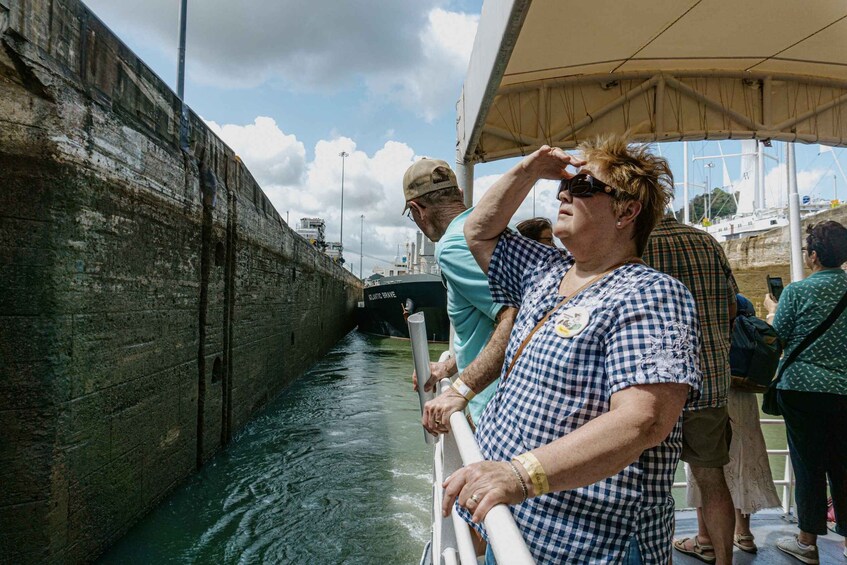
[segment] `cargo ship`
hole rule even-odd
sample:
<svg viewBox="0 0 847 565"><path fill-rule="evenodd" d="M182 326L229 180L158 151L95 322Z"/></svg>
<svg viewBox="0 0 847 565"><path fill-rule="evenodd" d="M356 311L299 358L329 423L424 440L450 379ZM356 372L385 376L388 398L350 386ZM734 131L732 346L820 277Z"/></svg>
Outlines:
<svg viewBox="0 0 847 565"><path fill-rule="evenodd" d="M427 322L427 336L429 341L447 343L450 336L450 325L447 313L447 300L446 287L441 277L440 270L434 259L434 244L419 232L416 236L416 242L406 243L404 255L399 251L387 274L380 268L364 281L363 300L359 305L357 316L358 330L364 333L380 336L409 339L409 334L406 319L411 313L424 312Z"/></svg>

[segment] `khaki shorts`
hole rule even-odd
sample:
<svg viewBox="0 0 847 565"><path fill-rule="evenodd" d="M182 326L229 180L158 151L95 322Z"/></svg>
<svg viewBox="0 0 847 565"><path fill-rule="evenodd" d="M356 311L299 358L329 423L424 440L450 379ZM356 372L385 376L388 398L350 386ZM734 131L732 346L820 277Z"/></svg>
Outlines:
<svg viewBox="0 0 847 565"><path fill-rule="evenodd" d="M729 447L732 435L727 406L719 408L707 408L694 411L684 411L683 416L683 445L681 459L690 465L697 467L710 468L720 468L729 462Z"/></svg>

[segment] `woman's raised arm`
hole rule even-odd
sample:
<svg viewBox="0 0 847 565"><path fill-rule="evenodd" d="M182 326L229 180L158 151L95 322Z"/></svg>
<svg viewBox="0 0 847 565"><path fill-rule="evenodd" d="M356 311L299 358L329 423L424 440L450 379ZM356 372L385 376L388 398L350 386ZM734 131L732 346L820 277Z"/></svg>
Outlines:
<svg viewBox="0 0 847 565"><path fill-rule="evenodd" d="M465 224L464 233L470 249L483 272L487 273L491 257L501 234L516 211L536 182L541 179L557 180L573 176L565 170L568 165L579 167L586 163L570 155L560 149L550 147L545 145L527 157L503 175L485 194L469 216Z"/></svg>

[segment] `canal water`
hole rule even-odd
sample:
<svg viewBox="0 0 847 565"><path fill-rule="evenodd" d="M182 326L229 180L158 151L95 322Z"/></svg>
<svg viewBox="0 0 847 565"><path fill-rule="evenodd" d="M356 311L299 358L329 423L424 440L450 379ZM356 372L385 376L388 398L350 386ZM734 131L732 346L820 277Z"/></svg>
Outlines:
<svg viewBox="0 0 847 565"><path fill-rule="evenodd" d="M424 443L417 398L410 385L411 351L408 341L375 338L354 331L235 437L232 443L146 517L102 557L101 564L158 563L386 563L417 564L424 543L429 539L431 448ZM742 291L760 307L766 287L765 272L750 271L736 274ZM783 426L763 426L769 449L785 449L785 434ZM783 478L785 456L771 456L773 476ZM685 506L684 490L675 491L678 509ZM444 346L432 346L431 357L436 360ZM681 466L676 481L685 481Z"/></svg>
<svg viewBox="0 0 847 565"><path fill-rule="evenodd" d="M318 364L287 390L233 439L232 443L146 517L102 557L101 564L154 563L286 563L337 564L417 563L430 532L431 448L424 443L417 397L411 387L411 349L408 341L375 338L352 331ZM437 359L444 345L432 347L432 359Z"/></svg>

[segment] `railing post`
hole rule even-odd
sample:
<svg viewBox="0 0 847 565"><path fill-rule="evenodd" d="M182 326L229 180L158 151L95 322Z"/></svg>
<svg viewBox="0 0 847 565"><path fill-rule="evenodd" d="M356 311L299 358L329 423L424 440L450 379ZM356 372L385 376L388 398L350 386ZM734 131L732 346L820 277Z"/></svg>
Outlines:
<svg viewBox="0 0 847 565"><path fill-rule="evenodd" d="M786 515L793 515L793 484L794 480L793 475L793 470L790 453L785 455L786 459L784 478L786 483L783 487L783 510Z"/></svg>

